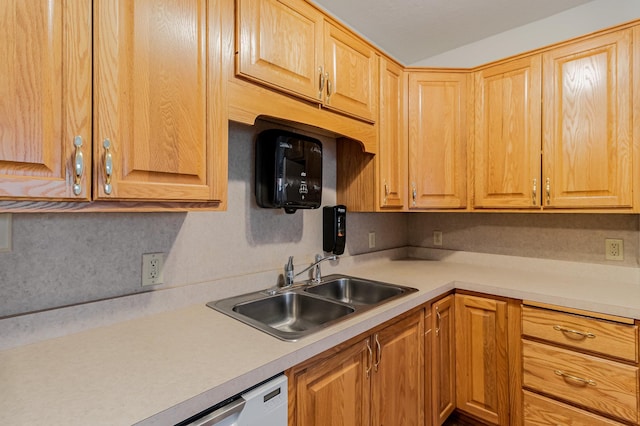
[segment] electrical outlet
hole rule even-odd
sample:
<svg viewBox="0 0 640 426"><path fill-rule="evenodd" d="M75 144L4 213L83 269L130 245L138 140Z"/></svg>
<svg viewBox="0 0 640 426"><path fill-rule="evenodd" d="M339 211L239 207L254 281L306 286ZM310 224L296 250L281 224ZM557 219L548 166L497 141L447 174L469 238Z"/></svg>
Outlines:
<svg viewBox="0 0 640 426"><path fill-rule="evenodd" d="M164 261L164 253L142 254L142 286L156 285L164 283L163 273Z"/></svg>
<svg viewBox="0 0 640 426"><path fill-rule="evenodd" d="M433 234L433 245L436 246L442 246L443 242L442 232L440 231L434 231Z"/></svg>
<svg viewBox="0 0 640 426"><path fill-rule="evenodd" d="M620 261L624 260L623 245L623 239L605 239L605 260L613 260Z"/></svg>
<svg viewBox="0 0 640 426"><path fill-rule="evenodd" d="M376 236L375 232L369 232L368 236L369 242L369 248L375 248L376 244Z"/></svg>

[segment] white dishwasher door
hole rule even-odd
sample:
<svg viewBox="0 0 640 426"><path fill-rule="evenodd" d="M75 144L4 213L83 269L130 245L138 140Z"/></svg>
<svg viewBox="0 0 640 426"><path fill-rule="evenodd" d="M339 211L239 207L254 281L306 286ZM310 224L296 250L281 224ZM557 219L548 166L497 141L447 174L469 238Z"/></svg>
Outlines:
<svg viewBox="0 0 640 426"><path fill-rule="evenodd" d="M208 414L191 422L187 426L287 426L288 418L288 388L286 376L280 375L245 392L241 393L240 397Z"/></svg>

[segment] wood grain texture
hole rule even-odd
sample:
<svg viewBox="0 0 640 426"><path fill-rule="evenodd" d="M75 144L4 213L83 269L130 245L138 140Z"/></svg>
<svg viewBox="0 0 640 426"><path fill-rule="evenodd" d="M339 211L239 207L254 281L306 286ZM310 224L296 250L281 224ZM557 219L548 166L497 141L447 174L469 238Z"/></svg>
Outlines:
<svg viewBox="0 0 640 426"><path fill-rule="evenodd" d="M8 0L0 3L0 76L0 181L0 199L18 199L45 200L52 199L86 201L90 198L91 139L91 1L82 1ZM84 173L81 180L82 192L77 196L73 194L74 170L72 162L75 152L74 139L77 135L83 139Z"/></svg>
<svg viewBox="0 0 640 426"><path fill-rule="evenodd" d="M507 302L481 297L457 294L455 295L456 351L456 403L459 410L494 425L509 425L509 377L507 323Z"/></svg>
<svg viewBox="0 0 640 426"><path fill-rule="evenodd" d="M359 143L348 139L340 138L337 142L337 199L338 203L345 205L348 211L357 212L370 212L375 211L375 188L376 156L367 153L363 153Z"/></svg>
<svg viewBox="0 0 640 426"><path fill-rule="evenodd" d="M455 296L452 294L432 304L432 348L431 359L433 376L431 379L433 400L431 406L432 425L440 426L452 414L456 406L455 327Z"/></svg>
<svg viewBox="0 0 640 426"><path fill-rule="evenodd" d="M523 386L590 409L606 415L635 423L639 422L638 401L638 391L639 381L638 368L623 364L539 343L523 340ZM594 381L589 385L568 377L562 377L555 372L561 371L572 376Z"/></svg>
<svg viewBox="0 0 640 426"><path fill-rule="evenodd" d="M628 207L632 205L632 121L631 84L632 76L631 61L631 30L623 30L560 47L543 54L544 91L543 142L543 179L550 182L550 195L545 197L545 208Z"/></svg>
<svg viewBox="0 0 640 426"><path fill-rule="evenodd" d="M633 130L633 161L634 169L637 169L640 162L640 107L637 103L640 98L640 84L637 77L640 76L640 25L632 28L633 34L633 40L632 44L633 48L633 68L632 72L633 78L632 84L633 88ZM635 212L640 212L640 173L633 172L633 180L634 198L633 203Z"/></svg>
<svg viewBox="0 0 640 426"><path fill-rule="evenodd" d="M566 404L526 391L524 391L524 424L528 426L553 426L560 425L583 426L621 426L623 424L588 412Z"/></svg>
<svg viewBox="0 0 640 426"><path fill-rule="evenodd" d="M237 74L320 103L325 97L319 82L324 71L324 63L322 55L323 29L324 19L322 14L306 2L286 0L239 0L237 4L236 24L237 40L236 69Z"/></svg>
<svg viewBox="0 0 640 426"><path fill-rule="evenodd" d="M405 91L406 87L404 70L401 66L385 58L380 58L380 103L378 124L379 134L378 169L377 190L379 202L378 206L383 210L404 210L407 206L407 127L405 121Z"/></svg>
<svg viewBox="0 0 640 426"><path fill-rule="evenodd" d="M638 328L634 325L620 324L608 321L599 320L588 317L523 306L523 334L532 337L584 351L596 353L611 357L619 358L634 362L638 362ZM587 337L579 333L591 333L594 337ZM562 330L573 330L577 333ZM553 328L561 326L560 330Z"/></svg>
<svg viewBox="0 0 640 426"><path fill-rule="evenodd" d="M408 152L409 164L409 209L466 208L466 173L467 125L467 93L469 74L463 73L416 72L409 72ZM414 187L416 196L413 196Z"/></svg>
<svg viewBox="0 0 640 426"><path fill-rule="evenodd" d="M540 204L542 187L540 175L541 113L541 55L533 55L528 57L481 70L474 74L475 86L474 183L474 208L538 208ZM538 188L534 195L534 185Z"/></svg>
<svg viewBox="0 0 640 426"><path fill-rule="evenodd" d="M96 6L97 25L95 41L96 69L95 112L96 119L94 153L97 162L94 180L94 199L178 200L189 201L219 200L221 194L213 194L218 172L226 174L226 170L213 170L214 154L221 154L218 138L220 133L210 126L222 124L220 97L209 98L209 90L215 96L220 78L219 36L208 37L208 21L216 27L217 3L204 0L179 1L175 0L129 2L121 0L102 0ZM103 187L106 180L103 164L105 153L102 143L106 139L111 140L114 168L112 181L113 193L107 195ZM209 114L219 117L213 124Z"/></svg>
<svg viewBox="0 0 640 426"><path fill-rule="evenodd" d="M371 406L372 410L371 425L391 425L424 426L424 379L423 375L424 367L424 343L423 339L424 331L423 319L424 313L420 311L408 317L395 323L376 333L373 339L375 354L374 358L379 364L378 368L374 368L372 378Z"/></svg>

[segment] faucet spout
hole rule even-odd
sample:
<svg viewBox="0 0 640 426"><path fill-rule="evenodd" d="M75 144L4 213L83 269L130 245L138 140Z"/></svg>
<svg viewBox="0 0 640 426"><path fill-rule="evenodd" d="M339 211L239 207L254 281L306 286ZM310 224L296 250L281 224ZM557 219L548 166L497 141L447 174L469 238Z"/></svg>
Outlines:
<svg viewBox="0 0 640 426"><path fill-rule="evenodd" d="M283 288L287 288L292 286L296 277L314 268L314 275L313 282L320 282L321 278L320 263L327 260L334 260L338 259L338 255L332 255L323 257L319 254L317 254L313 263L298 273L294 273L293 256L290 256L287 263L284 268L284 283Z"/></svg>

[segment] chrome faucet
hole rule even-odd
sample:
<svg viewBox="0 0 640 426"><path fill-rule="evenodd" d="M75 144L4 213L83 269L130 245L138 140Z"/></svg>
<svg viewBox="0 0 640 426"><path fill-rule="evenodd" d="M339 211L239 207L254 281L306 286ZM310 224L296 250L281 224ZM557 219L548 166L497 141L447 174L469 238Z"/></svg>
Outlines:
<svg viewBox="0 0 640 426"><path fill-rule="evenodd" d="M339 256L333 255L323 257L319 254L317 254L313 263L299 273L294 273L293 256L290 256L287 263L284 267L284 283L283 288L287 288L292 286L296 277L314 268L314 276L311 282L319 283L322 279L321 275L320 264L321 263L326 260L336 260Z"/></svg>

